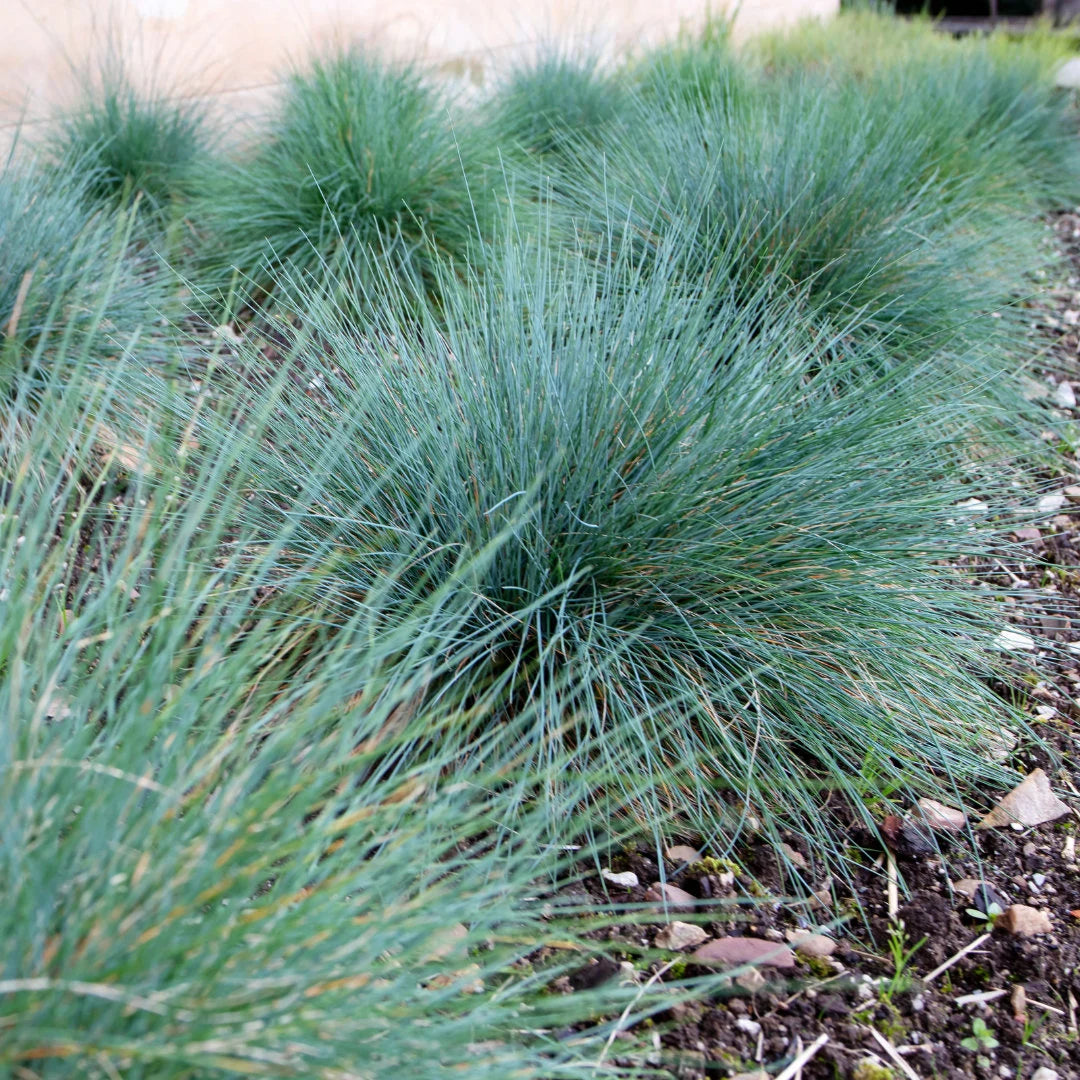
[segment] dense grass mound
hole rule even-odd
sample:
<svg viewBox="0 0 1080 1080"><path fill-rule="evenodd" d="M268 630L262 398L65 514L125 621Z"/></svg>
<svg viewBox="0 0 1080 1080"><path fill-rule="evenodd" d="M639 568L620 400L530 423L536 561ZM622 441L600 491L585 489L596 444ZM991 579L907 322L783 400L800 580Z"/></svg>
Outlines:
<svg viewBox="0 0 1080 1080"><path fill-rule="evenodd" d="M1029 345L1019 303L1042 259L1037 213L1072 197L1079 173L1072 106L1045 77L1054 43L955 42L863 13L761 45L749 63L733 54L718 23L610 73L554 51L518 74L460 128L419 72L356 50L325 55L291 77L265 131L238 160L188 172L192 116L114 85L70 132L62 174L8 164L0 186L0 678L0 1026L0 1073L47 1079L199 1080L234 1077L546 1079L654 1073L619 1031L679 1000L669 963L630 932L609 947L647 978L552 994L552 978L608 950L613 913L573 912L575 876L612 865L624 841L691 839L719 857L749 828L776 844L796 832L810 865L788 867L793 891L866 860L850 840L925 794L973 810L987 789L1016 782L993 754L1023 723L991 690L1011 606L964 574L1034 510L1025 421L1039 434L1050 424L1023 402L1013 367ZM178 195L188 199L192 306L250 298L274 310L206 332L195 316L170 323L156 245L131 242L139 205L164 218ZM1045 469L1071 471L1046 445Z"/></svg>
<svg viewBox="0 0 1080 1080"><path fill-rule="evenodd" d="M809 21L792 32L765 37L751 45L751 55L769 82L823 78L829 83L852 83L847 92L861 98L867 115L877 115L883 127L891 123L917 126L925 149L924 175L946 193L960 179L970 196L1013 215L1027 206L1056 208L1080 198L1080 151L1076 140L1077 118L1070 94L1054 86L1054 75L1073 47L1065 35L1033 30L1014 40L1003 32L955 40L934 30L929 20L901 20L870 12L850 12L828 25Z"/></svg>
<svg viewBox="0 0 1080 1080"><path fill-rule="evenodd" d="M675 40L650 49L630 64L630 76L641 94L648 99L681 99L686 106L717 108L729 105L742 94L754 92L747 83L745 67L740 62L733 48L730 23L722 18L711 17L697 33L681 32Z"/></svg>
<svg viewBox="0 0 1080 1080"><path fill-rule="evenodd" d="M24 441L0 445L4 492L0 528L0 582L6 610L0 633L0 697L8 720L0 734L0 800L4 813L0 918L0 1071L44 1076L153 1078L386 1076L439 1077L459 1067L475 1077L605 1075L602 1029L559 1043L546 1035L598 1012L655 1008L634 986L567 998L542 992L553 977L601 947L576 944L591 922L562 918L541 904L556 873L574 878L562 844L587 841L586 822L568 805L528 804L545 777L514 768L528 724L487 742L472 758L410 759L402 748L457 721L452 708L422 694L444 662L429 630L435 605L393 609L398 632L388 633L375 598L334 636L271 590L288 529L254 557L227 528L229 503L243 500L248 472L237 442L203 458L185 484L170 471L124 489L97 468L91 450L109 395L77 376L47 393L31 453L38 465L55 449L63 467L26 469ZM154 414L146 458L190 465L197 452L164 414ZM560 947L535 968L525 958L549 941ZM552 747L551 768L565 770L561 752Z"/></svg>
<svg viewBox="0 0 1080 1080"><path fill-rule="evenodd" d="M432 284L431 260L442 257L464 261L483 210L482 190L471 190L467 177L476 159L470 136L456 129L439 94L412 67L395 65L358 49L321 57L291 77L266 134L247 159L224 167L208 181L200 215L210 233L206 254L206 283L224 290L235 269L241 276L241 287L269 293L281 268L327 284L344 264L359 270L372 256L387 263L413 288Z"/></svg>
<svg viewBox="0 0 1080 1080"><path fill-rule="evenodd" d="M488 277L448 296L445 330L429 323L417 336L389 305L362 341L327 308L309 308L293 361L317 390L315 398L284 390L259 468L263 527L271 537L283 522L273 504L294 494L307 510L296 525L295 553L334 570L311 593L346 617L391 580L394 600L407 608L454 577L464 619L451 639L485 644L441 692L486 704L481 724L540 701L538 748L562 731L568 741L594 737L613 774L648 774L655 796L729 838L750 806L772 831L790 826L827 844L828 826L817 799L822 786L855 794L864 767L886 769L908 793L988 777L978 746L1003 717L971 671L984 667L988 609L938 561L978 541L952 519L966 490L949 480L957 434L979 412L960 386L939 387L955 407L928 407L929 370L898 370L866 389L857 402L819 394L804 378L815 357L802 342L793 307L731 299L721 313L623 260L597 277L589 260L567 255L550 264L511 245L488 260ZM494 546L490 561L464 576L456 568Z"/></svg>
<svg viewBox="0 0 1080 1080"><path fill-rule="evenodd" d="M122 208L136 200L141 214L160 223L168 219L175 202L191 195L198 170L204 169L213 141L204 106L197 100L159 89L141 90L132 85L121 64L106 65L96 83L89 84L79 105L61 117L51 138L50 149L59 170L65 173L80 172L86 176L84 196L94 207Z"/></svg>
<svg viewBox="0 0 1080 1080"><path fill-rule="evenodd" d="M492 136L500 148L509 152L519 151L539 157L546 168L556 166L584 146L596 149L608 139L627 102L627 84L621 74L605 71L597 57L585 55L581 56L550 48L543 51L530 63L514 68L498 87L488 106Z"/></svg>
<svg viewBox="0 0 1080 1080"><path fill-rule="evenodd" d="M70 357L106 363L122 353L157 315L154 306L159 293L129 254L131 219L88 212L86 205L87 186L76 172L74 177L52 175L25 163L9 162L0 175L0 396L11 394L20 380L40 381L41 371L51 365L67 366Z"/></svg>
<svg viewBox="0 0 1080 1080"><path fill-rule="evenodd" d="M1007 314L1028 272L1042 264L1039 227L1030 212L989 213L981 174L940 175L932 165L941 156L918 108L886 107L884 95L869 102L856 85L808 78L751 97L734 88L724 105L687 104L684 84L678 81L642 104L632 124L602 160L583 156L578 162L579 187L567 196L565 210L602 233L614 225L653 263L662 246L690 280L717 291L751 295L767 281L804 300L805 317L842 323L856 317L864 332L885 335L903 350L952 350L1000 336L1009 320L990 319L991 311ZM674 253L665 239L679 237Z"/></svg>

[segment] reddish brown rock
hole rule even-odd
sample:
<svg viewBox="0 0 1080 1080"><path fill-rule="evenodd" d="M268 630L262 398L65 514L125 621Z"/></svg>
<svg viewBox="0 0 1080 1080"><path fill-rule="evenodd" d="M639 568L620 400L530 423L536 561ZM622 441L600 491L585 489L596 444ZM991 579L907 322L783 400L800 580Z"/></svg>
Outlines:
<svg viewBox="0 0 1080 1080"><path fill-rule="evenodd" d="M664 903L667 908L675 910L686 910L693 909L696 904L696 898L684 890L668 883L654 882L644 894L646 900Z"/></svg>
<svg viewBox="0 0 1080 1080"><path fill-rule="evenodd" d="M691 953L691 959L697 963L721 967L735 967L747 964L758 964L779 969L789 969L795 967L795 956L792 950L786 946L760 938L727 936L706 943Z"/></svg>

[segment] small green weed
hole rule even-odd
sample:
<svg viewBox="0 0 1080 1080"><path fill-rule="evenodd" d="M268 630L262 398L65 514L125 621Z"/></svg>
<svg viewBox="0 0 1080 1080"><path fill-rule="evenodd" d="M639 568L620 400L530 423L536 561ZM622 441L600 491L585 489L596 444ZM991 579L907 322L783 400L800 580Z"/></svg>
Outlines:
<svg viewBox="0 0 1080 1080"><path fill-rule="evenodd" d="M881 999L890 1005L898 993L902 993L909 989L913 982L911 963L915 955L926 943L928 939L924 937L913 945L909 945L905 926L902 920L896 920L890 925L887 942L893 970L887 982L883 983L880 990Z"/></svg>
<svg viewBox="0 0 1080 1080"><path fill-rule="evenodd" d="M966 1050L977 1055L976 1059L982 1068L987 1068L991 1065L987 1052L992 1051L1000 1045L993 1030L988 1026L982 1017L975 1017L972 1022L972 1035L961 1040L960 1045Z"/></svg>

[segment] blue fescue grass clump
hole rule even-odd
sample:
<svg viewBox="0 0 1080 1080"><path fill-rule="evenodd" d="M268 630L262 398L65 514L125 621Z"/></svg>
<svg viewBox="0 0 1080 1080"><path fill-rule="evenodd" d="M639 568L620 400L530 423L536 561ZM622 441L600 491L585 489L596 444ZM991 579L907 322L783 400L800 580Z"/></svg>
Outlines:
<svg viewBox="0 0 1080 1080"><path fill-rule="evenodd" d="M627 103L628 87L623 73L606 69L598 56L548 46L529 62L517 65L501 80L487 106L491 128L490 136L504 154L522 153L539 159L541 168L556 168L583 146L595 151L608 140Z"/></svg>
<svg viewBox="0 0 1080 1080"><path fill-rule="evenodd" d="M439 692L491 703L481 723L539 701L535 770L553 739L593 738L607 773L649 777L652 823L662 802L731 840L752 807L771 833L790 827L825 848L830 833L816 794L823 786L851 793L868 758L893 774L905 793L950 782L968 788L994 772L980 757L980 743L1003 717L974 672L985 669L990 609L940 562L977 541L954 519L965 489L951 479L960 432L979 410L960 385L927 390L935 372L910 365L865 385L858 401L820 394L805 379L816 358L801 337L795 305L773 301L763 286L754 305L731 297L720 311L624 257L598 273L592 260L568 252L554 258L511 244L487 255L485 277L447 295L442 323L412 333L391 290L362 340L332 308L310 305L292 361L317 392L280 398L272 434L259 454L260 495L250 503L268 537L281 526L279 500L303 504L292 546L295 555L334 569L308 591L343 618L391 581L395 603L407 606L457 580L464 619L454 638L484 646ZM457 569L494 545L491 559L464 576Z"/></svg>
<svg viewBox="0 0 1080 1080"><path fill-rule="evenodd" d="M655 86L603 157L580 155L575 186L559 191L563 213L600 237L613 230L636 247L644 266L666 260L707 296L753 297L763 287L798 299L801 324L853 328L847 338L884 343L885 352L872 348L863 359L929 356L963 380L980 375L1011 424L1028 432L1046 422L1024 399L1014 377L1001 371L1023 351L1027 324L1017 301L1035 288L1032 274L1048 264L1037 212L1046 202L1039 193L1064 189L1080 171L1071 168L1076 149L1061 141L1062 157L1037 186L1022 184L1010 206L995 189L993 161L938 168L945 156L925 98L897 99L883 86L867 90L854 80L795 74L747 93L758 77L730 72L731 92L695 100L681 80ZM1063 131L1069 122L1067 103L1047 94L1046 110ZM1008 144L1022 155L1026 137L1022 133Z"/></svg>
<svg viewBox="0 0 1080 1080"><path fill-rule="evenodd" d="M898 58L888 53L877 72L866 73L853 62L893 25L886 17L862 15L837 22L835 36L850 43L848 51L822 49L818 64L804 62L804 41L832 35L811 24L761 48L769 62L736 63L722 42L689 39L639 64L646 76L639 103L600 154L580 153L575 161L575 186L560 188L567 216L601 235L615 226L652 259L667 235L677 234L687 241L673 256L691 280L751 294L768 280L803 298L806 319L851 320L902 350L979 351L992 366L1021 339L1015 301L1032 287L1028 274L1044 265L1037 211L1068 201L1080 177L1075 116L1067 96L1053 88L1047 48L987 42L958 45L927 30L898 30ZM742 253L734 262L717 256L730 248ZM910 43L926 34L925 52Z"/></svg>
<svg viewBox="0 0 1080 1080"><path fill-rule="evenodd" d="M65 176L35 166L32 161L10 159L0 174L0 396L12 393L20 381L40 381L41 372L51 365L65 367L73 356L106 364L123 355L157 317L161 294L146 265L140 266L130 250L132 223L130 217L93 213L87 207L86 169ZM151 342L146 352L156 351Z"/></svg>
<svg viewBox="0 0 1080 1080"><path fill-rule="evenodd" d="M803 301L803 318L842 322L855 318L862 330L924 348L942 348L955 340L1001 330L987 318L991 309L1009 304L1017 281L1032 264L1036 225L1013 216L997 220L998 235L989 239L964 180L937 185L926 171L927 143L915 111L903 112L886 123L868 112L860 96L829 85L790 82L783 90L751 97L736 92L720 105L687 102L679 84L642 102L625 135L602 159L582 157L578 163L579 186L565 195L565 212L602 233L614 227L651 263L670 258L688 280L715 292L752 296L765 283Z"/></svg>
<svg viewBox="0 0 1080 1080"><path fill-rule="evenodd" d="M390 62L358 48L320 56L291 76L264 135L246 157L218 169L207 181L199 216L208 232L202 283L226 292L233 273L238 274L242 290L269 294L282 268L314 281L324 281L346 264L358 269L373 258L393 266L396 273L413 287L433 282L432 261L438 258L464 261L484 210L483 186L470 187L469 177L476 164L474 138L451 120L444 97L411 66Z"/></svg>
<svg viewBox="0 0 1080 1080"><path fill-rule="evenodd" d="M717 108L730 103L741 93L752 92L745 79L745 67L740 62L732 42L730 21L712 15L697 32L682 31L674 40L652 47L630 64L630 74L640 93L647 98L659 97L663 99L681 98L684 104Z"/></svg>
<svg viewBox="0 0 1080 1080"><path fill-rule="evenodd" d="M114 53L96 76L86 79L80 101L57 119L47 144L57 168L65 173L80 171L85 177L84 198L94 207L117 209L135 204L140 215L158 224L165 223L193 192L197 174L206 168L215 140L204 102L177 89L153 85L143 89L133 83L124 64Z"/></svg>
<svg viewBox="0 0 1080 1080"><path fill-rule="evenodd" d="M1002 32L956 40L935 31L930 20L898 20L880 11L847 12L830 24L807 22L791 32L767 35L750 46L751 57L772 82L812 77L840 83L851 80L868 113L880 114L882 124L911 112L921 121L928 177L946 184L962 179L973 185L980 199L1015 213L1020 207L1069 204L1078 197L1077 119L1069 93L1053 86L1055 73L1074 48L1068 37L1042 27L1014 39Z"/></svg>
<svg viewBox="0 0 1080 1080"><path fill-rule="evenodd" d="M289 529L262 546L233 528L253 477L245 438L199 447L173 420L176 408L148 407L144 455L150 466L135 485L119 490L97 466L92 449L104 416L127 394L122 382L77 374L49 385L30 444L0 427L0 473L5 479L0 527L0 579L5 615L0 632L0 799L5 823L0 914L0 1070L61 1077L391 1076L437 1077L457 1068L474 1077L604 1075L604 1030L587 1030L594 1011L646 1013L657 1006L634 986L569 997L544 993L552 978L602 947L584 941L591 920L563 918L545 904L556 878L575 880L563 844L590 844L576 798L558 808L529 798L548 776L513 768L532 749L528 716L468 756L410 757L402 749L456 723L455 705L426 692L445 664L468 659L434 632L436 605L422 598L408 611L385 589L334 634L274 589ZM272 412L248 416L247 435L266 435ZM570 1042L548 1037L571 1023L585 1025ZM551 745L551 770L566 770L565 752ZM559 944L553 960L534 957L547 943Z"/></svg>
<svg viewBox="0 0 1080 1080"><path fill-rule="evenodd" d="M740 61L717 23L610 74L557 51L514 76L487 110L459 123L417 71L354 49L323 56L293 75L265 132L237 161L199 170L194 189L125 179L103 203L91 190L101 166L42 173L10 162L0 182L0 394L0 766L0 1071L51 1078L372 1077L551 1078L634 1074L635 1044L614 1035L679 998L678 989L615 979L594 993L553 994L552 979L606 948L592 931L625 916L564 908L556 888L596 869L624 839L695 832L720 854L750 827L774 842L797 832L812 858L801 885L846 867L851 829L928 794L965 806L1014 779L986 753L1023 720L990 691L1005 598L964 576L1016 524L1027 420L1012 365L1026 344L1016 304L1041 261L1036 213L1068 197L1077 176L1071 106L1043 77L1054 42L958 44L863 13L836 23L836 42L807 26ZM192 290L271 301L271 316L206 339L163 319L160 265L134 237L139 206L165 207L184 188L199 236ZM149 146L169 125L126 144Z"/></svg>

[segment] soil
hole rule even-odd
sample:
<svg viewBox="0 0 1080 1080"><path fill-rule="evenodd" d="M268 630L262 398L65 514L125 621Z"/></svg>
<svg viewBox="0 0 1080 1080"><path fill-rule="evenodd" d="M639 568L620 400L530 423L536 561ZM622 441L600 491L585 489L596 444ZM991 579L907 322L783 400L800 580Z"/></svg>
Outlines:
<svg viewBox="0 0 1080 1080"><path fill-rule="evenodd" d="M957 834L921 827L916 817L884 823L888 849L852 827L852 850L862 853L849 882L818 882L810 899L783 899L790 887L774 850L763 841L744 844L733 863L709 859L667 862L662 876L655 850L635 850L612 862L613 872L634 872L640 882L631 889L592 877L578 899L602 905L648 902L646 890L661 877L692 895L694 903L637 928L603 931L598 936L624 942L627 965L592 961L556 985L571 994L616 977L661 985L710 970L690 960L693 945L678 952L654 944L670 919L696 923L712 938L743 936L783 943L790 932L815 931L836 942L831 957L798 958L790 971L762 967L731 981L706 998L684 1001L619 1033L612 1054L640 1067L642 1048L657 1077L684 1080L718 1077L890 1080L894 1078L1016 1078L1022 1080L1080 1080L1080 751L1080 519L1067 512L1080 506L1078 486L1049 525L1016 533L997 557L971 569L983 580L1024 592L1007 616L1035 647L1018 651L997 690L1030 714L1034 739L1007 750L1018 777L1042 767L1073 812L1050 824L976 830L972 820ZM1056 244L1067 259L1067 278L1029 303L1035 357L1027 373L1031 395L1068 402L1057 386L1065 379L1080 393L1080 210L1050 220ZM1027 937L1012 934L1000 912L1017 903L1049 915L1050 931ZM894 860L898 884L896 918L890 918L887 865ZM784 1071L822 1036L828 1039L799 1070ZM1080 477L1047 477L1048 489L1064 493ZM1062 422L1080 419L1080 406L1056 405ZM789 858L799 863L799 837L789 836ZM977 892L955 886L964 881L985 883Z"/></svg>

